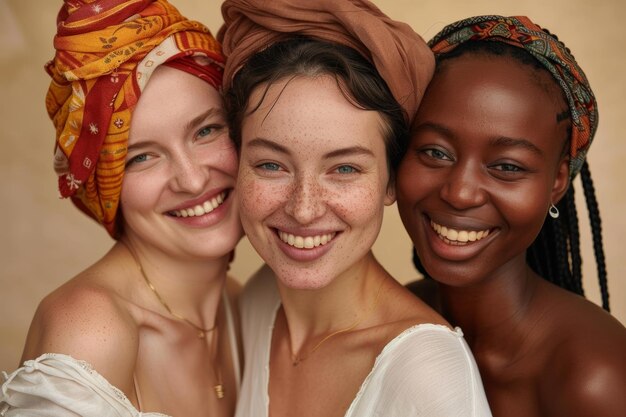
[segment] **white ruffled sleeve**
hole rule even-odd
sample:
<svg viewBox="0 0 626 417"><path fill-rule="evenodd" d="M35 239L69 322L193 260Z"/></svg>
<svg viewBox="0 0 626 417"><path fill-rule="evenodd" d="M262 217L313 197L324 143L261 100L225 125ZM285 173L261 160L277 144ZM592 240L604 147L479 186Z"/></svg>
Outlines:
<svg viewBox="0 0 626 417"><path fill-rule="evenodd" d="M453 331L443 325L423 324L407 329L384 348L345 417L385 416L390 417L492 417L475 361L459 329Z"/></svg>
<svg viewBox="0 0 626 417"><path fill-rule="evenodd" d="M142 413L137 410L121 391L113 386L85 362L76 360L66 355L56 354L45 354L36 359L24 362L24 366L9 375L5 374L0 395L0 417L38 417L42 416L69 417L117 417L164 416L156 413Z"/></svg>

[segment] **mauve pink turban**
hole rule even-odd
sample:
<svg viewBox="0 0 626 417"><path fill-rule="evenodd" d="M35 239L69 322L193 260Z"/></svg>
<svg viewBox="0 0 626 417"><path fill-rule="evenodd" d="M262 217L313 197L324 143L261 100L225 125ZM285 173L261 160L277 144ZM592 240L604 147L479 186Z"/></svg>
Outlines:
<svg viewBox="0 0 626 417"><path fill-rule="evenodd" d="M229 89L236 72L244 65L250 56L274 43L295 36L307 36L352 47L373 63L396 99L403 108L408 122L412 120L434 71L434 57L424 40L406 24L391 19L383 13L372 3L366 0L224 0L222 11L225 23L218 34L218 39L222 44L223 52L227 59L223 80L225 92Z"/></svg>

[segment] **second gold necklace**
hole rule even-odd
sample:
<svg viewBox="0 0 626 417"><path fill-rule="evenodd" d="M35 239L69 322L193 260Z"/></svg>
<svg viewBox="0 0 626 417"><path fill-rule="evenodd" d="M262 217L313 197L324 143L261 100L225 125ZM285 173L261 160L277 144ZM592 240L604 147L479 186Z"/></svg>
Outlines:
<svg viewBox="0 0 626 417"><path fill-rule="evenodd" d="M138 258L130 246L124 243L138 268L144 280L156 297L162 306L175 318L188 324L196 330L198 338L205 339L208 333L215 332L212 336L211 344L210 348L211 354L214 359L213 369L215 374L216 383L213 387L217 398L220 399L224 398L224 391L221 372L220 368L215 363L215 358L217 357L218 339L218 328L216 322L212 328L202 328L186 318L175 313L163 299L147 276Z"/></svg>

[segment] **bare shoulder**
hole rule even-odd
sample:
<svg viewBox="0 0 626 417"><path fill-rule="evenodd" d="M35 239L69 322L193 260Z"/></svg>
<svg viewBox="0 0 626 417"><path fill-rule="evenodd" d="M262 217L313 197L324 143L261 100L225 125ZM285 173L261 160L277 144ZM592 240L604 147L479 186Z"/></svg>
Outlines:
<svg viewBox="0 0 626 417"><path fill-rule="evenodd" d="M398 283L395 279L387 280L386 287L381 294L381 304L380 313L387 324L389 336L396 336L411 327L418 325L431 324L444 326L452 330L452 327L445 318L424 301L413 293L407 288Z"/></svg>
<svg viewBox="0 0 626 417"><path fill-rule="evenodd" d="M30 327L22 360L33 359L44 353L62 353L87 362L113 385L127 392L129 382L132 377L138 345L138 330L137 325L122 301L111 288L99 285L97 280L90 279L90 275L99 272L87 270L54 291L42 300L37 309Z"/></svg>
<svg viewBox="0 0 626 417"><path fill-rule="evenodd" d="M623 392L626 385L626 328L615 318L594 304L577 296L567 294L565 298L558 300L558 316L562 324L553 329L553 342L547 361L551 365L546 371L541 386L542 397L549 415L588 416L588 415L621 416L626 408L626 397Z"/></svg>

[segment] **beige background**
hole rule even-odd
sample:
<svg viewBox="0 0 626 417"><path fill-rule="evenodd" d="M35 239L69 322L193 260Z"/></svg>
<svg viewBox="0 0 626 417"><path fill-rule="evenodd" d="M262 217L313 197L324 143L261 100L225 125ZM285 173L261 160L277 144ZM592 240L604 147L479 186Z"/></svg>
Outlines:
<svg viewBox="0 0 626 417"><path fill-rule="evenodd" d="M0 155L0 190L2 197L0 216L4 238L0 244L0 370L11 370L17 365L31 317L40 298L97 259L110 247L111 241L100 227L73 208L70 202L58 199L52 167L53 128L45 113L44 96L49 81L42 66L53 55L52 40L55 30L55 16L61 1L0 0L0 91L2 98L0 121L2 151ZM446 24L468 16L481 14L526 15L558 35L572 50L586 72L598 99L601 124L589 156L601 207L613 314L626 324L626 296L624 250L626 195L623 183L626 178L624 131L620 124L626 114L626 55L626 33L622 28L626 5L622 0L599 0L593 4L586 0L527 0L523 2L510 0L450 1L422 0L375 0L381 9L393 18L406 21L427 40ZM387 210L383 230L374 251L391 273L404 283L416 277L410 261L410 242L401 225L394 205ZM171 0L184 14L203 22L216 32L221 22L218 0ZM590 299L597 303L599 297L585 211L580 209L583 239L585 287ZM244 281L261 263L245 240L238 249L232 272Z"/></svg>

